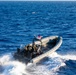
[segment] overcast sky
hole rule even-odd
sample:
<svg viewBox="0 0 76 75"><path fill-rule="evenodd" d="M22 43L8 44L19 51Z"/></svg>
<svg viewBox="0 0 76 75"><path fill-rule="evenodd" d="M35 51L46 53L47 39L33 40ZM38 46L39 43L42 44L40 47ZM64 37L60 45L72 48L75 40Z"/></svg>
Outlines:
<svg viewBox="0 0 76 75"><path fill-rule="evenodd" d="M0 0L1 1L76 1L76 0Z"/></svg>

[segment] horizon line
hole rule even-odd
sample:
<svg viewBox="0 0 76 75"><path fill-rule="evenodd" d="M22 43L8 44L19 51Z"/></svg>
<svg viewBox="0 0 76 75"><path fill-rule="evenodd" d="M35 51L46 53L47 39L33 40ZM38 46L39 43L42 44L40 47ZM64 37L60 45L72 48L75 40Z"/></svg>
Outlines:
<svg viewBox="0 0 76 75"><path fill-rule="evenodd" d="M50 1L76 1L76 0L11 0L14 1L28 1L26 2L31 1L47 1L45 2ZM0 0L1 1L12 1L10 0Z"/></svg>

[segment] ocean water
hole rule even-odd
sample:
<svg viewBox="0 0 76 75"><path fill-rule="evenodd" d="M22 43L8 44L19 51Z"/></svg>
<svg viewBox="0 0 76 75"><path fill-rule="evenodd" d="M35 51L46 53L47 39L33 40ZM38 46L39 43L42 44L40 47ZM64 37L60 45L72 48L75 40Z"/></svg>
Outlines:
<svg viewBox="0 0 76 75"><path fill-rule="evenodd" d="M76 2L0 2L0 75L76 75ZM60 48L55 52L47 57L43 59L37 64L31 64L25 65L24 63L14 60L12 55L16 50L16 48L22 46L20 45L25 45L32 42L34 35L38 35L38 34L42 35L44 37L55 35L61 36L63 38L63 42Z"/></svg>

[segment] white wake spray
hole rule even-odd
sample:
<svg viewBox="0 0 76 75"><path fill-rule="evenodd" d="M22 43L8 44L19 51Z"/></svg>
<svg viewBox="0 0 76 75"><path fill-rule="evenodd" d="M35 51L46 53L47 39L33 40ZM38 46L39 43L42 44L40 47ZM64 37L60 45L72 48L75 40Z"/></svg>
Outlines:
<svg viewBox="0 0 76 75"><path fill-rule="evenodd" d="M38 65L32 64L30 64L26 66L24 63L17 61L13 59L11 54L3 55L5 56L0 57L0 75L57 75L57 73L56 73L58 69L62 66L63 66L67 65L65 63L65 61L70 59L71 60L76 60L76 56L74 55L68 55L70 54L66 55L62 55L58 54L55 52L53 53L49 56L48 55L48 60L44 60L40 63L42 64L36 64Z"/></svg>
<svg viewBox="0 0 76 75"><path fill-rule="evenodd" d="M13 60L11 56L12 55L4 55L4 56L0 58L1 67L3 70L0 75L19 75L26 74L27 75L26 70L25 72L26 66L26 65L18 61Z"/></svg>
<svg viewBox="0 0 76 75"><path fill-rule="evenodd" d="M50 55L51 58L58 57L62 59L69 60L69 59L72 60L76 60L76 55L71 54L63 55L58 54L55 52Z"/></svg>

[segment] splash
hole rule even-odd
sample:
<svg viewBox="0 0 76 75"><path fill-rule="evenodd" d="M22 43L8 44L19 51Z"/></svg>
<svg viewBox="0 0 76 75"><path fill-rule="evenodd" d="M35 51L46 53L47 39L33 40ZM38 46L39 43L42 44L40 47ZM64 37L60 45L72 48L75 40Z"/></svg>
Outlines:
<svg viewBox="0 0 76 75"><path fill-rule="evenodd" d="M76 56L74 55L68 55L70 54L66 55L61 55L55 52L53 53L49 56L48 56L46 60L45 59L41 61L40 60L40 64L29 64L27 65L21 62L14 60L11 54L3 55L5 56L0 57L0 75L57 75L57 70L58 72L59 68L66 65L65 62L67 60L76 60Z"/></svg>
<svg viewBox="0 0 76 75"><path fill-rule="evenodd" d="M53 53L48 57L54 58L56 57L66 60L76 60L76 55L70 54L65 55L61 55L55 52Z"/></svg>
<svg viewBox="0 0 76 75"><path fill-rule="evenodd" d="M1 68L2 69L3 69L1 73L0 71L1 74L0 75L19 75L26 74L27 75L26 70L25 72L26 65L25 64L18 61L13 60L11 56L12 55L4 55L4 56L0 58Z"/></svg>

